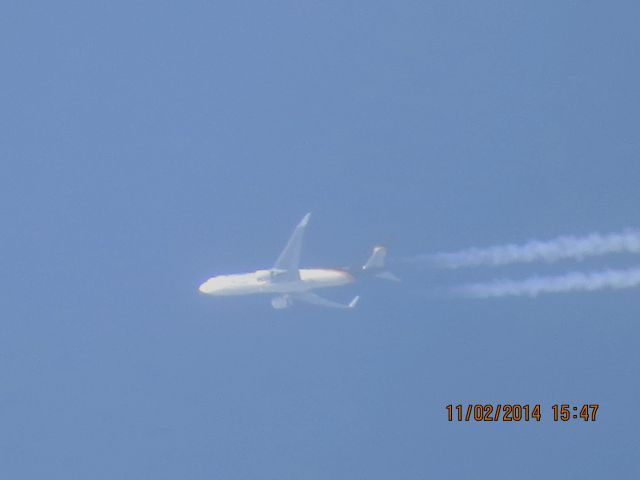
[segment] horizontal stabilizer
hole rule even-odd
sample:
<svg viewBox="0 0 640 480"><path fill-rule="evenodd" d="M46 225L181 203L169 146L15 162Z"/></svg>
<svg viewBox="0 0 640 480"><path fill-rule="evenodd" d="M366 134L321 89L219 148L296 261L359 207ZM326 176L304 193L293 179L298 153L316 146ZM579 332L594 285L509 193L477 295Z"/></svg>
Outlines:
<svg viewBox="0 0 640 480"><path fill-rule="evenodd" d="M375 277L393 281L400 282L401 280L396 275L391 272L387 271L382 271L384 272L377 273L376 272Z"/></svg>

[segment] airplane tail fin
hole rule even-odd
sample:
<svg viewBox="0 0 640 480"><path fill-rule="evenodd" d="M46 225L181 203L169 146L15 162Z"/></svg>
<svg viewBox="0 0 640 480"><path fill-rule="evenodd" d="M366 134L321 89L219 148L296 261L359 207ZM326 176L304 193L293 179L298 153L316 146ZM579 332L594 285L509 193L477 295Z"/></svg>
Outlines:
<svg viewBox="0 0 640 480"><path fill-rule="evenodd" d="M387 251L385 247L381 245L378 245L373 248L372 254L362 268L362 272L370 273L376 277L394 281L399 281L399 278L392 273L385 269L385 262Z"/></svg>

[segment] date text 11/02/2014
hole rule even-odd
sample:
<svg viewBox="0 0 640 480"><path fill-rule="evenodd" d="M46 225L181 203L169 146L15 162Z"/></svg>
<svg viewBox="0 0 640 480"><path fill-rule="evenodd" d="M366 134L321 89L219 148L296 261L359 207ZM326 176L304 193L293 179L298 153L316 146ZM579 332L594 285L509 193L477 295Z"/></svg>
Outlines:
<svg viewBox="0 0 640 480"><path fill-rule="evenodd" d="M446 408L448 421L470 422L468 421L485 422L540 421L545 417L540 404L476 404L458 405L448 404ZM596 421L599 404L589 404L585 403L576 405L566 404L552 404L550 418L554 421L566 422L571 420Z"/></svg>

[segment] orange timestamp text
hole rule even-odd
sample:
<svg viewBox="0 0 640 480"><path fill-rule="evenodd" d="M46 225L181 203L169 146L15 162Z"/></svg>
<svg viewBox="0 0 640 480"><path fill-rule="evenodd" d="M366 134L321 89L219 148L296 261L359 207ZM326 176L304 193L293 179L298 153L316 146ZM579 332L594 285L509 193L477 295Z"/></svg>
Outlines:
<svg viewBox="0 0 640 480"><path fill-rule="evenodd" d="M448 421L471 422L498 422L541 421L543 417L541 404L469 404L465 405L459 404L448 404L446 408ZM596 421L599 404L585 404L580 405L562 404L555 404L551 406L551 418L555 421L566 422L575 419L586 421Z"/></svg>

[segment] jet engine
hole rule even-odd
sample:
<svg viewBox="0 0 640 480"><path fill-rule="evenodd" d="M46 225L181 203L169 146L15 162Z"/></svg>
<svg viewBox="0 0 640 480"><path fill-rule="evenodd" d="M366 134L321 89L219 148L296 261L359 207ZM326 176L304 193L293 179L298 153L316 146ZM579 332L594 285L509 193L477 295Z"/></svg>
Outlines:
<svg viewBox="0 0 640 480"><path fill-rule="evenodd" d="M292 297L288 295L285 295L281 296L272 298L271 303L273 308L278 309L284 309L290 307L293 303Z"/></svg>

